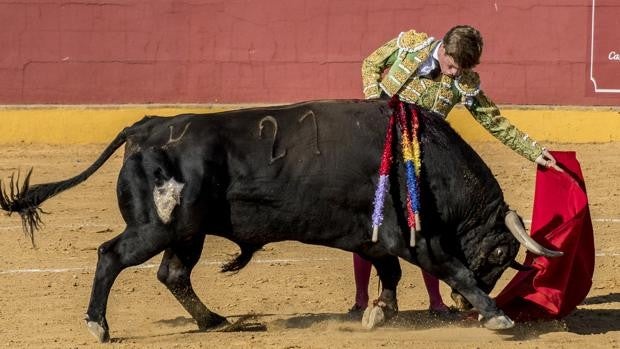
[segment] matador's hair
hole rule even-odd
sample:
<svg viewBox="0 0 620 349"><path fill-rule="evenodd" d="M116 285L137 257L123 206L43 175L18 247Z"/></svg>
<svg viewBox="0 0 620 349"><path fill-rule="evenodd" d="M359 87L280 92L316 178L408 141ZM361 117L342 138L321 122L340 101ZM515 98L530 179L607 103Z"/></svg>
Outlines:
<svg viewBox="0 0 620 349"><path fill-rule="evenodd" d="M478 30L468 25L459 25L450 29L445 35L443 39L443 44L446 54L453 58L456 64L463 69L469 69L479 64L480 57L482 53L483 43L482 36Z"/></svg>

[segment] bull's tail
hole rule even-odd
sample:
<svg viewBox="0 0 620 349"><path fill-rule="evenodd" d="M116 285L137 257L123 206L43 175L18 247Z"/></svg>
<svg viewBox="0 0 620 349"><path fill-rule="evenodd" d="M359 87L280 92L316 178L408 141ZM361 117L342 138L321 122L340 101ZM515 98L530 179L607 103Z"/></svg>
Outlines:
<svg viewBox="0 0 620 349"><path fill-rule="evenodd" d="M258 245L242 243L238 243L240 249L240 253L233 259L221 266L221 272L238 272L243 268L250 262L252 258L254 253L259 250L264 246Z"/></svg>
<svg viewBox="0 0 620 349"><path fill-rule="evenodd" d="M84 181L100 168L112 155L118 148L126 142L130 128L126 128L118 134L116 138L112 141L102 153L97 160L81 173L71 178L61 181L30 186L30 180L32 169L29 170L20 186L19 172L16 179L12 174L7 185L0 180L0 208L10 213L17 212L21 216L24 231L31 239L34 245L34 231L40 228L42 222L39 214L43 212L39 206L46 200L66 190L71 188Z"/></svg>

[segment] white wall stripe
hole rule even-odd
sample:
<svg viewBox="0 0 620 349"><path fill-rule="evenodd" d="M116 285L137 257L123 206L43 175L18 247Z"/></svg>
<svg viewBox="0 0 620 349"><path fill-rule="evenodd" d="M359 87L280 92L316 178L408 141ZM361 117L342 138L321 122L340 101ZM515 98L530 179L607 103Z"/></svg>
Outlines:
<svg viewBox="0 0 620 349"><path fill-rule="evenodd" d="M590 80L594 83L594 92L615 93L620 93L620 89L599 88L595 79L593 75L593 66L595 61L594 58L595 33L595 23L596 1L592 0L591 24L590 51Z"/></svg>

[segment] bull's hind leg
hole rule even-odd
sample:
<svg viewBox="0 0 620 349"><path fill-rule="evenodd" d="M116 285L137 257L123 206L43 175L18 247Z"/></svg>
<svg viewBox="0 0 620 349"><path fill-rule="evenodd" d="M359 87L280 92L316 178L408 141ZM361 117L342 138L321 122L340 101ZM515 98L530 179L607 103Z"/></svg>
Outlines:
<svg viewBox="0 0 620 349"><path fill-rule="evenodd" d="M398 307L396 294L396 290L398 283L401 279L402 273L398 258L394 256L390 255L371 260L377 270L382 286L382 291L378 299L373 302L373 306L367 308L362 319L362 325L366 328L371 329L377 326L396 315L398 311Z"/></svg>
<svg viewBox="0 0 620 349"><path fill-rule="evenodd" d="M209 310L200 300L194 291L191 282L191 274L192 270L198 261L202 252L204 239L204 235L183 243L183 245L176 245L166 250L157 275L158 279L166 286L186 310L195 320L200 330L207 330L228 323L225 318Z"/></svg>
<svg viewBox="0 0 620 349"><path fill-rule="evenodd" d="M128 227L123 233L101 245L98 250L98 260L89 304L86 316L87 328L101 342L109 341L109 329L106 319L106 311L109 294L114 281L123 269L143 263L164 250L170 243L171 234L164 227L157 225L146 225L139 228Z"/></svg>

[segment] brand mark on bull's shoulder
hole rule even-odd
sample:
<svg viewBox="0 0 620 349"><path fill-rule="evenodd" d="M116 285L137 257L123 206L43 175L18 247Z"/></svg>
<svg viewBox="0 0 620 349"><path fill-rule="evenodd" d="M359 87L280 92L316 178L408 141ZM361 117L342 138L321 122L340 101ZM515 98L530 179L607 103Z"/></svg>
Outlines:
<svg viewBox="0 0 620 349"><path fill-rule="evenodd" d="M263 139L263 131L264 125L267 121L273 125L273 135L272 148L270 154L270 158L269 165L273 164L277 160L283 158L286 154L286 149L283 150L279 155L275 155L276 148L276 144L278 132L278 123L276 119L272 115L268 115L264 117L259 121L259 133L258 135L259 139Z"/></svg>
<svg viewBox="0 0 620 349"><path fill-rule="evenodd" d="M169 126L169 133L170 131L169 139L165 145L162 147L165 148L175 143L180 142L183 137L186 133L188 129L192 122L188 122L185 126L181 134L176 137L175 138L173 134L174 132L174 126L172 125Z"/></svg>
<svg viewBox="0 0 620 349"><path fill-rule="evenodd" d="M314 143L315 148L314 153L317 155L321 155L321 152L319 148L319 134L317 116L312 110L310 110L305 113L298 119L299 123L302 123L306 117L311 116L312 118L313 123L315 132L315 145Z"/></svg>

